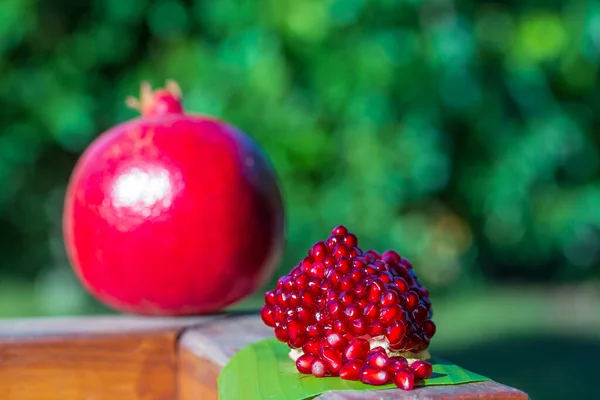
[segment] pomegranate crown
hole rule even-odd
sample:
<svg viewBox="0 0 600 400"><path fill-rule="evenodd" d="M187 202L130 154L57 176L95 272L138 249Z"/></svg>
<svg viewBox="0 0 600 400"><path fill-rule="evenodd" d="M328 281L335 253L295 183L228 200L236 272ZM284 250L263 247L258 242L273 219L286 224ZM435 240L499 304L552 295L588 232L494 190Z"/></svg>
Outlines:
<svg viewBox="0 0 600 400"><path fill-rule="evenodd" d="M131 96L126 99L126 105L131 108L139 111L145 117L165 115L168 114L180 114L184 112L182 101L182 94L179 85L173 80L167 80L164 88L153 90L150 83L146 81L141 84L140 91L140 95L139 99Z"/></svg>

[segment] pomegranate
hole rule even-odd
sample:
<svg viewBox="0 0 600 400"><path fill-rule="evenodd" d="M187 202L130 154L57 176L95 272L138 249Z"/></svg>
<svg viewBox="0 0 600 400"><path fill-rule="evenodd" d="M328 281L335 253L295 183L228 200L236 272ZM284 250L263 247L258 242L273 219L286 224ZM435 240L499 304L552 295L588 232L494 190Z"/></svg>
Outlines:
<svg viewBox="0 0 600 400"><path fill-rule="evenodd" d="M375 385L393 382L402 389L409 390L413 388L415 379L426 379L432 375L428 346L435 330L428 290L421 284L410 262L391 249L381 254L373 250L363 251L358 245L358 237L343 226L337 226L325 241L319 241L310 248L307 255L287 274L279 278L276 288L264 294L265 303L260 312L263 322L274 329L275 337L290 347L290 358L295 361L299 372L320 377L328 375Z"/></svg>
<svg viewBox="0 0 600 400"><path fill-rule="evenodd" d="M67 252L74 270L86 288L102 302L119 311L148 315L189 315L215 312L251 294L270 278L281 255L284 225L282 201L275 172L259 147L242 132L220 120L184 112L179 86L170 81L165 88L154 91L146 84L142 85L140 100L128 100L128 104L141 110L141 117L115 126L96 139L79 159L70 179L64 206L64 235Z"/></svg>

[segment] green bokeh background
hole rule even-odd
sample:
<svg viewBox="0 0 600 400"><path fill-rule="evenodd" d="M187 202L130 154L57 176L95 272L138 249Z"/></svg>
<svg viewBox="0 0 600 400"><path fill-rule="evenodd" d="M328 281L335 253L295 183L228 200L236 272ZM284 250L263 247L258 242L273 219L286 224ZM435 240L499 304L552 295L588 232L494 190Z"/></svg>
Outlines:
<svg viewBox="0 0 600 400"><path fill-rule="evenodd" d="M594 356L600 356L600 126L600 1L583 0L559 1L345 0L94 0L1 0L0 13L0 317L103 313L110 312L85 294L71 272L64 252L61 229L62 202L69 174L82 150L105 129L136 115L124 106L124 97L137 93L142 79L161 86L167 78L177 79L184 92L186 109L220 117L240 127L264 147L280 175L288 213L287 249L280 271L287 271L314 241L324 237L333 226L343 222L359 236L362 245L380 249L395 248L412 260L423 282L432 290L439 332L432 348L465 367L529 391L533 398L573 398L590 392ZM563 364L575 354L578 368ZM556 387L567 373L571 384ZM238 307L253 306L252 300Z"/></svg>

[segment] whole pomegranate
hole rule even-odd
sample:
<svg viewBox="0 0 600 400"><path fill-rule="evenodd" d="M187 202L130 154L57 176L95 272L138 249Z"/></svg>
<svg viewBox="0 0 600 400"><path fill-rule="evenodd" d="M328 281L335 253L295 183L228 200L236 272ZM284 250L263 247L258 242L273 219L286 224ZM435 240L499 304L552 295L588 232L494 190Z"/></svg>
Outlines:
<svg viewBox="0 0 600 400"><path fill-rule="evenodd" d="M364 251L358 247L358 237L343 226L337 226L325 241L319 241L310 248L306 257L287 274L279 278L276 288L265 293L265 303L260 312L263 322L274 329L275 336L291 348L290 355L299 372L321 377L327 374L349 380L359 380L366 384L381 385L390 382L405 390L412 389L416 380L431 377L432 370L427 349L437 327L432 320L432 310L428 290L421 284L410 262L391 249L381 254L373 250Z"/></svg>
<svg viewBox="0 0 600 400"><path fill-rule="evenodd" d="M187 113L183 110L179 86L169 81L164 89L153 91L148 84L142 84L141 99L129 99L128 104L141 110L141 117L113 127L95 140L80 158L69 181L64 207L64 235L67 252L74 270L87 289L101 301L119 311L148 315L189 315L215 312L251 294L270 278L279 260L283 245L284 219L282 201L275 173L259 147L239 130L217 119Z"/></svg>

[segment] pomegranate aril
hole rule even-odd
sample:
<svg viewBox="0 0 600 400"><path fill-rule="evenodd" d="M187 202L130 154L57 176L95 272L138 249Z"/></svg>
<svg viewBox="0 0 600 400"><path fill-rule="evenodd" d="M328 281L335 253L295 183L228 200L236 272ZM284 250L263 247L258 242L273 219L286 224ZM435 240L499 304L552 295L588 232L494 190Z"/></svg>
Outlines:
<svg viewBox="0 0 600 400"><path fill-rule="evenodd" d="M314 320L313 313L306 308L307 307L300 306L296 308L296 316L299 321L308 324L312 322Z"/></svg>
<svg viewBox="0 0 600 400"><path fill-rule="evenodd" d="M319 293L321 286L321 279L313 277L311 277L308 282L308 286L307 284L308 290L312 293Z"/></svg>
<svg viewBox="0 0 600 400"><path fill-rule="evenodd" d="M307 336L305 334L301 334L287 340L288 346L295 349L300 348L305 344L307 340Z"/></svg>
<svg viewBox="0 0 600 400"><path fill-rule="evenodd" d="M390 272L384 271L379 275L379 279L383 282L387 284L389 284L393 281L394 277Z"/></svg>
<svg viewBox="0 0 600 400"><path fill-rule="evenodd" d="M309 269L308 272L312 277L319 278L323 278L325 273L325 267L321 262L315 261Z"/></svg>
<svg viewBox="0 0 600 400"><path fill-rule="evenodd" d="M312 246L311 251L313 259L318 262L322 261L327 255L327 253L328 249L326 245L323 241L319 241Z"/></svg>
<svg viewBox="0 0 600 400"><path fill-rule="evenodd" d="M400 255L394 250L386 250L382 255L382 260L388 259L393 260L396 264L401 262L402 259Z"/></svg>
<svg viewBox="0 0 600 400"><path fill-rule="evenodd" d="M303 272L302 271L295 279L295 285L298 290L303 290L307 289L308 285L309 277L307 273Z"/></svg>
<svg viewBox="0 0 600 400"><path fill-rule="evenodd" d="M357 283L361 281L364 278L365 274L362 268L353 268L349 273L349 277L353 282Z"/></svg>
<svg viewBox="0 0 600 400"><path fill-rule="evenodd" d="M266 305L262 307L260 311L260 315L262 320L267 326L271 327L275 327L276 323L274 313L272 309L268 306Z"/></svg>
<svg viewBox="0 0 600 400"><path fill-rule="evenodd" d="M358 318L354 320L353 320L351 325L352 327L352 332L357 336L361 336L367 333L369 329L369 327L366 321L362 319Z"/></svg>
<svg viewBox="0 0 600 400"><path fill-rule="evenodd" d="M325 342L330 346L335 349L339 351L343 351L348 345L348 340L338 333L332 333L325 338Z"/></svg>
<svg viewBox="0 0 600 400"><path fill-rule="evenodd" d="M380 369L384 369L388 367L390 361L389 358L385 352L375 352L369 354L366 359L366 363L372 366Z"/></svg>
<svg viewBox="0 0 600 400"><path fill-rule="evenodd" d="M352 340L345 350L343 354L346 359L351 360L355 359L364 360L369 352L370 346L369 342L366 340L361 338L357 338Z"/></svg>
<svg viewBox="0 0 600 400"><path fill-rule="evenodd" d="M341 257L338 261L336 265L336 269L340 272L344 274L348 274L352 269L353 267L352 262L349 258L345 257Z"/></svg>
<svg viewBox="0 0 600 400"><path fill-rule="evenodd" d="M349 276L344 276L339 280L338 285L340 290L343 291L348 291L353 289L355 285L355 283L351 277Z"/></svg>
<svg viewBox="0 0 600 400"><path fill-rule="evenodd" d="M409 289L408 283L403 278L399 277L395 277L393 280L393 282L397 287L400 293L402 294L406 293Z"/></svg>
<svg viewBox="0 0 600 400"><path fill-rule="evenodd" d="M274 306L276 307L273 307L274 318L276 322L276 323L280 323L285 322L285 314L283 310L283 309L278 306Z"/></svg>
<svg viewBox="0 0 600 400"><path fill-rule="evenodd" d="M354 292L358 295L356 296L362 297L366 292L366 284L363 282L358 282L354 288ZM365 301L367 300L365 299L364 299Z"/></svg>
<svg viewBox="0 0 600 400"><path fill-rule="evenodd" d="M420 379L424 379L429 378L432 374L432 366L429 362L418 360L413 362L410 366L410 368L413 372L415 378Z"/></svg>
<svg viewBox="0 0 600 400"><path fill-rule="evenodd" d="M287 325L288 336L291 338L294 338L300 335L305 335L306 333L306 325L305 325L300 322L296 320L291 320Z"/></svg>
<svg viewBox="0 0 600 400"><path fill-rule="evenodd" d="M398 295L395 291L391 290L386 290L381 296L380 302L382 306L398 305L399 299Z"/></svg>
<svg viewBox="0 0 600 400"><path fill-rule="evenodd" d="M321 330L318 326L314 325L308 325L306 331L307 331L307 335L311 338L313 338L317 337L321 335Z"/></svg>
<svg viewBox="0 0 600 400"><path fill-rule="evenodd" d="M301 304L305 306L310 308L314 308L316 304L314 294L308 291L301 291L299 294Z"/></svg>
<svg viewBox="0 0 600 400"><path fill-rule="evenodd" d="M346 257L350 254L349 253L348 247L343 244L337 244L333 252L333 256L337 259L341 258L342 257Z"/></svg>
<svg viewBox="0 0 600 400"><path fill-rule="evenodd" d="M324 313L319 311L316 311L314 315L315 320L317 323L317 325L323 325L326 321L327 323L327 319Z"/></svg>
<svg viewBox="0 0 600 400"><path fill-rule="evenodd" d="M316 359L313 363L311 367L311 373L316 377L323 377L327 374L327 369L325 364L322 360L318 359Z"/></svg>
<svg viewBox="0 0 600 400"><path fill-rule="evenodd" d="M370 333L370 337L375 337L386 334L385 333L385 328L381 322L379 321L373 321L371 324Z"/></svg>
<svg viewBox="0 0 600 400"><path fill-rule="evenodd" d="M412 390L414 387L414 382L415 378L413 372L407 368L403 368L398 370L392 378L395 385L399 388L405 390Z"/></svg>
<svg viewBox="0 0 600 400"><path fill-rule="evenodd" d="M428 320L423 323L422 327L423 331L427 337L431 339L435 334L436 330L436 326L434 322L430 320Z"/></svg>
<svg viewBox="0 0 600 400"><path fill-rule="evenodd" d="M354 267L363 271L364 268L367 263L367 262L364 257L357 257L352 260L352 263Z"/></svg>
<svg viewBox="0 0 600 400"><path fill-rule="evenodd" d="M317 355L319 354L320 347L320 343L319 339L311 339L302 346L303 353Z"/></svg>
<svg viewBox="0 0 600 400"><path fill-rule="evenodd" d="M380 280L378 279L374 279L371 283L367 285L368 299L368 300L372 302L376 302L380 300L381 295L385 288L385 284Z"/></svg>
<svg viewBox="0 0 600 400"><path fill-rule="evenodd" d="M370 365L364 365L360 371L360 381L367 384L376 385L382 385L388 382L388 375L387 371L374 367Z"/></svg>
<svg viewBox="0 0 600 400"><path fill-rule="evenodd" d="M327 246L330 250L334 249L337 244L342 243L343 239L341 236L333 235L331 235L325 242Z"/></svg>
<svg viewBox="0 0 600 400"><path fill-rule="evenodd" d="M360 314L360 308L356 305L353 304L346 306L344 310L344 315L346 319L352 320L356 319Z"/></svg>
<svg viewBox="0 0 600 400"><path fill-rule="evenodd" d="M420 324L424 323L427 320L428 316L428 312L427 308L423 305L421 304L416 307L412 312L412 316L415 321Z"/></svg>
<svg viewBox="0 0 600 400"><path fill-rule="evenodd" d="M391 376L395 375L397 371L403 368L407 368L408 367L408 363L406 359L404 357L400 356L392 356L394 357L390 357L390 361L388 366L387 368L388 372Z"/></svg>
<svg viewBox="0 0 600 400"><path fill-rule="evenodd" d="M400 342L404 338L406 331L406 327L402 321L397 321L389 325L386 329L386 336L391 344L395 344Z"/></svg>
<svg viewBox="0 0 600 400"><path fill-rule="evenodd" d="M357 236L352 233L349 233L345 235L344 240L344 244L349 247L354 247L358 245L358 240Z"/></svg>
<svg viewBox="0 0 600 400"><path fill-rule="evenodd" d="M277 304L276 295L276 290L270 290L265 293L264 298L266 305L273 306L274 306Z"/></svg>
<svg viewBox="0 0 600 400"><path fill-rule="evenodd" d="M353 381L359 380L361 367L364 365L363 361L356 359L352 359L344 363L339 371L339 378L346 380L355 380Z"/></svg>
<svg viewBox="0 0 600 400"><path fill-rule="evenodd" d="M303 373L304 374L311 374L311 371L312 365L317 359L318 358L314 355L310 354L302 354L296 361L296 366L299 372Z"/></svg>
<svg viewBox="0 0 600 400"><path fill-rule="evenodd" d="M348 233L348 231L346 227L342 225L340 225L336 227L331 231L332 236L333 235L344 235Z"/></svg>
<svg viewBox="0 0 600 400"><path fill-rule="evenodd" d="M376 304L372 303L368 303L364 306L363 311L363 315L369 319L373 320L377 317L379 313L379 309Z"/></svg>
<svg viewBox="0 0 600 400"><path fill-rule="evenodd" d="M326 307L328 312L332 317L336 318L340 315L342 308L341 304L336 300L332 300L327 302Z"/></svg>
<svg viewBox="0 0 600 400"><path fill-rule="evenodd" d="M410 290L405 296L406 300L405 305L406 303L406 308L410 311L411 311L416 308L416 307L419 303L419 298L417 294L417 293L412 290Z"/></svg>
<svg viewBox="0 0 600 400"><path fill-rule="evenodd" d="M342 360L340 352L332 347L328 347L322 346L320 350L320 354L321 358L324 362L328 372L333 375L337 375L337 371L338 372L342 365Z"/></svg>
<svg viewBox="0 0 600 400"><path fill-rule="evenodd" d="M379 313L379 320L385 325L389 325L395 321L396 319L400 317L402 313L402 309L398 305L394 304L394 305L387 306L382 308Z"/></svg>
<svg viewBox="0 0 600 400"><path fill-rule="evenodd" d="M287 275L285 275L278 279L277 288L286 291L291 291L295 289L295 284L294 280L291 276Z"/></svg>
<svg viewBox="0 0 600 400"><path fill-rule="evenodd" d="M335 289L330 289L327 293L325 297L326 304L330 303L329 302L337 299L339 294L338 293Z"/></svg>
<svg viewBox="0 0 600 400"><path fill-rule="evenodd" d="M357 299L357 295L352 291L345 291L340 294L339 297L340 302L344 305L349 305L355 303Z"/></svg>
<svg viewBox="0 0 600 400"><path fill-rule="evenodd" d="M287 306L291 307L295 307L301 304L301 299L299 293L294 291L295 292L291 292L287 299Z"/></svg>
<svg viewBox="0 0 600 400"><path fill-rule="evenodd" d="M336 262L336 260L331 256L327 256L322 262L326 268L327 267L334 266Z"/></svg>
<svg viewBox="0 0 600 400"><path fill-rule="evenodd" d="M275 336L279 341L283 342L287 342L289 338L287 331L287 327L285 327L282 325L278 326L276 326L274 332Z"/></svg>
<svg viewBox="0 0 600 400"><path fill-rule="evenodd" d="M348 327L344 322L340 320L337 320L333 322L333 328L334 332L338 333L343 334L348 332Z"/></svg>

